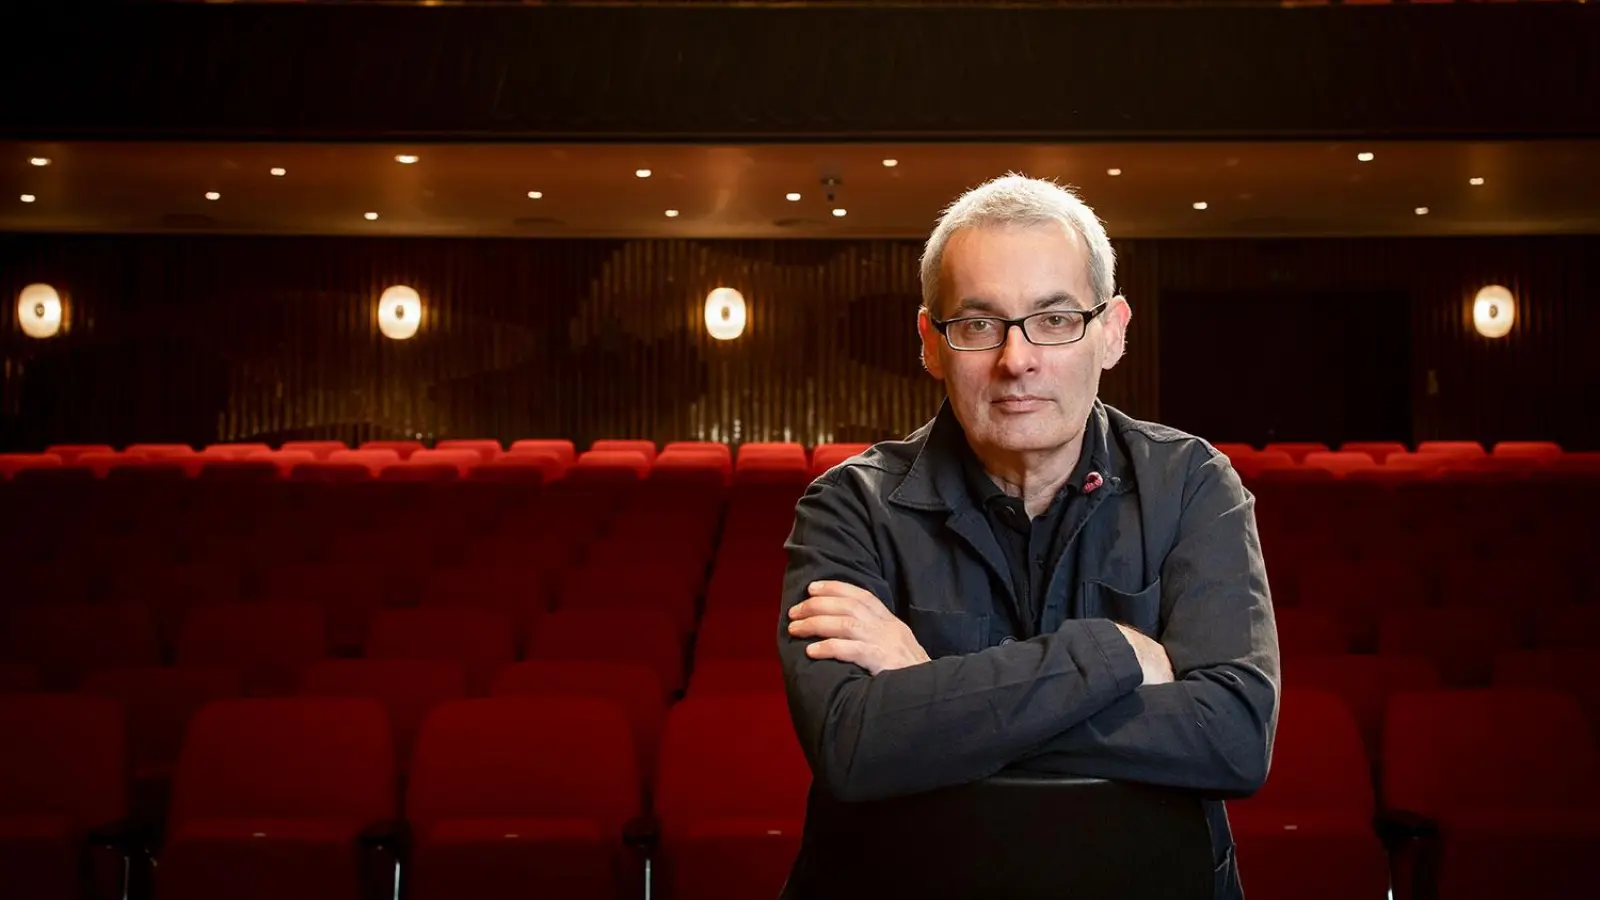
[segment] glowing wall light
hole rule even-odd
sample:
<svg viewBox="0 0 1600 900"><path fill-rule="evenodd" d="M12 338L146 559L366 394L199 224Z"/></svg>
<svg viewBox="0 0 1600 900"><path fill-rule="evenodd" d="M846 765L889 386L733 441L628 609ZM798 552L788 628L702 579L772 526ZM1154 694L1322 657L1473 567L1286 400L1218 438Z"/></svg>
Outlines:
<svg viewBox="0 0 1600 900"><path fill-rule="evenodd" d="M1489 338L1501 338L1510 332L1515 320L1515 298L1507 288L1497 285L1490 285L1481 289L1476 296L1473 307L1473 322L1478 333Z"/></svg>
<svg viewBox="0 0 1600 900"><path fill-rule="evenodd" d="M422 303L418 292L409 286L397 285L386 289L380 299L378 307L379 328L386 337L397 340L405 340L414 336L420 325L423 313Z"/></svg>
<svg viewBox="0 0 1600 900"><path fill-rule="evenodd" d="M705 305L705 324L710 335L716 340L733 340L741 335L746 325L747 313L745 301L741 293L733 288L717 288L708 294Z"/></svg>
<svg viewBox="0 0 1600 900"><path fill-rule="evenodd" d="M55 336L61 329L63 318L63 306L58 292L50 285L37 283L28 285L19 293L16 314L21 329L27 336L38 339L45 339Z"/></svg>

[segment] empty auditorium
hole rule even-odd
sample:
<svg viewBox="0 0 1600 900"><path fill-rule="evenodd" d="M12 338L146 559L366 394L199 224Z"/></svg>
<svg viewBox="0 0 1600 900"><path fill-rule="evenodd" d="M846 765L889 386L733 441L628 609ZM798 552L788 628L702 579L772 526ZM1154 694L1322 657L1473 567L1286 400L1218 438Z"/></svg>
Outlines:
<svg viewBox="0 0 1600 900"><path fill-rule="evenodd" d="M1600 4L1579 0L125 0L101 5L15 0L0 10L0 900L1486 900L1600 897L1600 405Z"/></svg>

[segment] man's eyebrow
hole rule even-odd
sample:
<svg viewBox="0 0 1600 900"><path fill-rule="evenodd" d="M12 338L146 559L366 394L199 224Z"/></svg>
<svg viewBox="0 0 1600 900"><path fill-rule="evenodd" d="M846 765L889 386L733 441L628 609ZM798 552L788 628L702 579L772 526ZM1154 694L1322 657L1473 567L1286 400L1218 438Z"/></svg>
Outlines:
<svg viewBox="0 0 1600 900"><path fill-rule="evenodd" d="M998 306L986 299L979 297L967 297L958 302L950 314L954 317L966 313L976 313L984 315L1001 315ZM1032 306L1035 311L1061 306L1079 309L1084 308L1073 293L1063 291L1044 296L1036 300Z"/></svg>

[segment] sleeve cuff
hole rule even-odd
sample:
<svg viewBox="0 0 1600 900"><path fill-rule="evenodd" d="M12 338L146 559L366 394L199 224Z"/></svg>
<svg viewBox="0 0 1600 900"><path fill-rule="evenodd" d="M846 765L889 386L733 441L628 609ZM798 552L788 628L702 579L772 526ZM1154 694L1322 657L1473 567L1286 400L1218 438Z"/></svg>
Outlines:
<svg viewBox="0 0 1600 900"><path fill-rule="evenodd" d="M1119 696L1140 686L1144 680L1143 670L1131 645L1114 623L1105 619L1086 620L1089 635L1106 663L1107 669L1115 684L1115 692Z"/></svg>

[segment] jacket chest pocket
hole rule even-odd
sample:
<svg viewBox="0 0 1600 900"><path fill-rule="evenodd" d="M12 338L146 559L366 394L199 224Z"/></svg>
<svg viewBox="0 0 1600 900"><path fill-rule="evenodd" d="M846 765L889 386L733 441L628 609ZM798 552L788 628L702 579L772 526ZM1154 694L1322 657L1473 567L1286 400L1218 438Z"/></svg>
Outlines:
<svg viewBox="0 0 1600 900"><path fill-rule="evenodd" d="M988 645L989 615L955 610L936 610L910 605L907 610L907 624L920 644L931 658L977 653Z"/></svg>
<svg viewBox="0 0 1600 900"><path fill-rule="evenodd" d="M1085 581L1082 586L1082 618L1104 618L1133 628L1152 638L1159 638L1161 599L1161 581L1158 577L1152 584L1136 592L1128 592L1100 581Z"/></svg>

